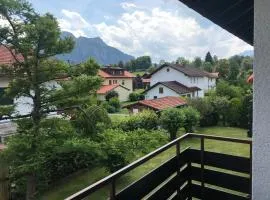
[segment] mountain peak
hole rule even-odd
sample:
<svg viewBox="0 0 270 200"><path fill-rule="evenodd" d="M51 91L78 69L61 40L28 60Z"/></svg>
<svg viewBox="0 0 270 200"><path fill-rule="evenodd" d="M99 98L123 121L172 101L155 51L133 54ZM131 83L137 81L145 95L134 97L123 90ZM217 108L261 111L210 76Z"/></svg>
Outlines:
<svg viewBox="0 0 270 200"><path fill-rule="evenodd" d="M73 37L73 38L75 42L75 46L71 53L59 55L55 56L60 60L69 61L75 64L77 64L85 61L91 57L95 59L98 63L102 65L115 64L119 63L119 61L127 62L134 58L134 57L124 53L117 49L113 47L109 46L99 37L90 38L82 36L78 38L76 38L72 33L66 32L64 32L60 35L63 37Z"/></svg>

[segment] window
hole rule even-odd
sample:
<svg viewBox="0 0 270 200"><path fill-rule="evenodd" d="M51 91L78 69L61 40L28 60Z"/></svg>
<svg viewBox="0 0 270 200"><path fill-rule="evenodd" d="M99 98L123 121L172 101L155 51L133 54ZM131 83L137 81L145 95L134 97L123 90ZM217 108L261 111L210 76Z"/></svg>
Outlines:
<svg viewBox="0 0 270 200"><path fill-rule="evenodd" d="M190 98L192 96L190 94L186 94L188 95L186 96Z"/></svg>
<svg viewBox="0 0 270 200"><path fill-rule="evenodd" d="M113 84L117 84L117 80L113 80Z"/></svg>
<svg viewBox="0 0 270 200"><path fill-rule="evenodd" d="M0 88L0 105L12 105L13 103L13 99L10 98L5 96L5 89L7 88Z"/></svg>
<svg viewBox="0 0 270 200"><path fill-rule="evenodd" d="M122 80L122 85L125 85L125 80Z"/></svg>
<svg viewBox="0 0 270 200"><path fill-rule="evenodd" d="M113 84L112 83L112 80L109 80L109 85Z"/></svg>
<svg viewBox="0 0 270 200"><path fill-rule="evenodd" d="M167 68L167 72L170 72L170 68Z"/></svg>
<svg viewBox="0 0 270 200"><path fill-rule="evenodd" d="M164 90L163 92L163 87L159 87L159 94L163 94Z"/></svg>
<svg viewBox="0 0 270 200"><path fill-rule="evenodd" d="M154 96L154 99L157 99L157 96Z"/></svg>

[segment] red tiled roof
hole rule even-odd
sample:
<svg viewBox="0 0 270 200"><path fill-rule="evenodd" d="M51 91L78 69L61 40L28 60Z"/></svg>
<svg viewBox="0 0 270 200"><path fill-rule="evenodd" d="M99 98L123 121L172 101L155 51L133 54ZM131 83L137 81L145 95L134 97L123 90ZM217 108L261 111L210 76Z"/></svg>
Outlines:
<svg viewBox="0 0 270 200"><path fill-rule="evenodd" d="M156 110L163 110L169 108L176 107L180 106L185 105L187 104L185 100L179 97L167 96L168 97L164 97L150 100L144 100L137 102L137 103L126 106L127 107L131 107L132 105L139 104L144 105L148 107L150 107Z"/></svg>
<svg viewBox="0 0 270 200"><path fill-rule="evenodd" d="M105 85L101 86L101 87L97 92L97 94L105 94L114 89L118 87L120 85L118 84L114 84L112 85Z"/></svg>
<svg viewBox="0 0 270 200"><path fill-rule="evenodd" d="M103 78L134 78L135 76L131 73L127 71L126 72L125 70L123 75L111 75L102 70L99 70L98 75L102 77Z"/></svg>
<svg viewBox="0 0 270 200"><path fill-rule="evenodd" d="M14 57L13 56L7 48L3 46L0 46L0 65L10 65L14 63L15 61ZM18 56L16 56L19 61L23 61L23 59L22 55L18 54L16 55Z"/></svg>

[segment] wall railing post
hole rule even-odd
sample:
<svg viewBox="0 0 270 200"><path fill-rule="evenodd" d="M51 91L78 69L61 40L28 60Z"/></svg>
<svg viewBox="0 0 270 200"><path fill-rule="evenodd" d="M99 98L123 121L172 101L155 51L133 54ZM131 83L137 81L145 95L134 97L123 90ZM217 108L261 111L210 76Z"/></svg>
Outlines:
<svg viewBox="0 0 270 200"><path fill-rule="evenodd" d="M204 189L205 185L204 178L204 153L205 149L204 138L203 136L199 137L201 138L201 196L203 200L204 198Z"/></svg>
<svg viewBox="0 0 270 200"><path fill-rule="evenodd" d="M252 141L250 144L250 200L252 199Z"/></svg>
<svg viewBox="0 0 270 200"><path fill-rule="evenodd" d="M110 196L110 200L115 200L116 199L115 196L116 191L115 182L116 182L114 178L111 183Z"/></svg>
<svg viewBox="0 0 270 200"><path fill-rule="evenodd" d="M179 181L180 175L180 159L179 161L180 157L180 143L179 140L176 144L176 152L177 166L177 178ZM178 199L181 199L180 189L180 185L177 189L177 193Z"/></svg>

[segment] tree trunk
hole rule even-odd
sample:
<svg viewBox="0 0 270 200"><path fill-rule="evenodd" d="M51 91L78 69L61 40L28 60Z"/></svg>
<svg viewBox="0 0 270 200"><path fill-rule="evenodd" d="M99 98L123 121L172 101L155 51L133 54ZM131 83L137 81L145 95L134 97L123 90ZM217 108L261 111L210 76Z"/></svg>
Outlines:
<svg viewBox="0 0 270 200"><path fill-rule="evenodd" d="M36 178L34 174L29 174L27 177L27 187L26 196L26 200L33 200L35 199L36 189Z"/></svg>
<svg viewBox="0 0 270 200"><path fill-rule="evenodd" d="M9 198L10 193L9 188L10 184L9 186L9 180L8 176L9 174L8 170L8 166L4 163L5 162L0 160L0 200L8 200Z"/></svg>

